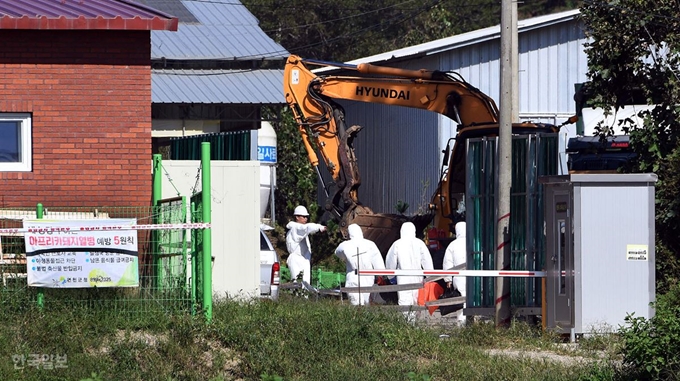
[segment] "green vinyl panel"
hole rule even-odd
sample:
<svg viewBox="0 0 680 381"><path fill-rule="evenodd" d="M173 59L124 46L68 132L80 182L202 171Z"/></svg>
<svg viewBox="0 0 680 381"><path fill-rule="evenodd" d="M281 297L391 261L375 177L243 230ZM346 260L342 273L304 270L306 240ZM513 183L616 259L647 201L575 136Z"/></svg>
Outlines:
<svg viewBox="0 0 680 381"><path fill-rule="evenodd" d="M210 134L195 135L183 137L172 138L170 141L170 156L172 160L201 160L201 143L206 142L210 142L211 151L210 156L211 160L250 160L251 156L250 151L250 131L232 131Z"/></svg>
<svg viewBox="0 0 680 381"><path fill-rule="evenodd" d="M510 222L511 270L542 270L545 262L545 239L542 229L543 223L542 188L538 182L538 176L557 174L558 152L557 134L540 134L538 135L514 135L512 145L512 184L510 200L511 213ZM469 269L496 269L496 222L497 172L496 137L472 139L468 140L467 169L466 220L468 224L468 244L470 248L468 252ZM511 302L513 306L540 306L541 299L540 278L511 278ZM468 302L470 307L494 307L495 278L468 277Z"/></svg>
<svg viewBox="0 0 680 381"><path fill-rule="evenodd" d="M482 219L482 200L483 191L482 186L483 178L478 175L482 172L483 141L469 141L467 148L468 177L466 193L467 216L466 216L468 233L467 238L468 256L467 261L468 264L467 268L473 270L482 270ZM481 294L482 290L481 279L476 277L467 277L468 303L469 307L482 307L482 302Z"/></svg>

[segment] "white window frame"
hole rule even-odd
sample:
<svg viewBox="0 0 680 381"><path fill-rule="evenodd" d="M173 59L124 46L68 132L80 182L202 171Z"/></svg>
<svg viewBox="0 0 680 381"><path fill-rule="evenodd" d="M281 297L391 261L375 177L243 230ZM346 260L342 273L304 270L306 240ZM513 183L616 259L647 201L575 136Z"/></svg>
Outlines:
<svg viewBox="0 0 680 381"><path fill-rule="evenodd" d="M30 113L0 113L0 121L14 121L20 123L21 149L22 150L21 161L12 163L0 162L0 172L28 172L32 171L32 117Z"/></svg>

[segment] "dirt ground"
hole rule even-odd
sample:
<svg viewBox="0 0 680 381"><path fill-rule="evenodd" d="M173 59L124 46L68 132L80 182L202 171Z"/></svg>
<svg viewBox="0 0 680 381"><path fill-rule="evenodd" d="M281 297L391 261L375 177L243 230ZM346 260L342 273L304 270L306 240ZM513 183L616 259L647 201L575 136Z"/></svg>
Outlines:
<svg viewBox="0 0 680 381"><path fill-rule="evenodd" d="M591 353L588 357L582 356L579 352L579 343L555 343L555 351L545 350L530 350L506 348L502 349L489 349L484 352L491 356L502 356L521 359L526 358L533 360L555 362L567 366L573 366L584 365L598 361L606 356L605 352L597 353ZM417 312L417 323L448 328L455 329L459 326L456 316L452 314L445 316L441 316L439 311L435 311L431 316L427 310ZM446 339L445 333L441 339Z"/></svg>

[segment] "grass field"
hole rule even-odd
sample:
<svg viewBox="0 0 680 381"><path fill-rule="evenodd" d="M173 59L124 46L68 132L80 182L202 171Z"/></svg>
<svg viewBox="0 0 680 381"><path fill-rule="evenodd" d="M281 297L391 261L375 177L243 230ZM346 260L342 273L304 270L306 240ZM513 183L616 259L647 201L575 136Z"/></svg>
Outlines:
<svg viewBox="0 0 680 381"><path fill-rule="evenodd" d="M212 323L206 324L202 318L158 312L130 316L69 306L43 311L32 308L18 308L0 302L0 380L324 380L606 380L619 378L612 364L616 363L618 342L615 336L596 336L582 340L577 347L563 344L561 338L517 321L508 329L496 329L492 323L478 322L463 328L433 324L408 324L400 313L375 307L359 308L328 299L315 301L283 294L278 302L266 301L241 302L222 300L215 303Z"/></svg>

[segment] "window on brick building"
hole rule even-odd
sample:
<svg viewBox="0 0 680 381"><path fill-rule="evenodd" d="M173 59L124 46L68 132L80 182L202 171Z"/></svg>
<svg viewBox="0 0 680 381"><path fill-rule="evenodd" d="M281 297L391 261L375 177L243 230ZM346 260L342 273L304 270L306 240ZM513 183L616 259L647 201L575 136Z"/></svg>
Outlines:
<svg viewBox="0 0 680 381"><path fill-rule="evenodd" d="M0 113L0 171L6 172L15 171L32 171L32 122L30 114L22 113Z"/></svg>

